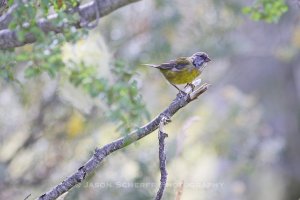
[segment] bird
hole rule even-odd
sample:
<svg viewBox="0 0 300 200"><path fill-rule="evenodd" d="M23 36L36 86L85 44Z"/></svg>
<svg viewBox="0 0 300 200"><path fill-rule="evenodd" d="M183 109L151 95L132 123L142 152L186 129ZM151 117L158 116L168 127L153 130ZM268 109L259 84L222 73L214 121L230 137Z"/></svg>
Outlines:
<svg viewBox="0 0 300 200"><path fill-rule="evenodd" d="M152 64L142 64L144 65L152 67L160 70L160 71L169 83L173 86L180 92L185 93L185 92L178 88L176 85L184 84L189 85L194 89L194 85L192 83L203 71L204 69L211 60L208 56L208 54L204 52L197 52L192 55L193 56L187 57L180 57L174 60L172 60L166 63L158 64L160 65Z"/></svg>

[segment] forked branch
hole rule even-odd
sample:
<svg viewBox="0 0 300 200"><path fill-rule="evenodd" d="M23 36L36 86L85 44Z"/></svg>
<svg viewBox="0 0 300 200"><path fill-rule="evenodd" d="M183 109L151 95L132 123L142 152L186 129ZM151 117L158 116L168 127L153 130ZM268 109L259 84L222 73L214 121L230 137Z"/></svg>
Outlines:
<svg viewBox="0 0 300 200"><path fill-rule="evenodd" d="M100 148L96 148L96 149L92 157L72 175L64 180L59 184L46 193L42 195L37 199L41 200L51 200L57 198L63 194L68 191L76 185L81 182L90 174L95 171L96 167L98 167L105 157L113 152L123 148L144 137L151 133L158 128L161 121L163 117L171 118L177 111L196 99L208 89L209 85L205 83L199 87L200 81L195 80L194 84L196 89L191 93L191 88L189 85L184 91L189 94L187 95L178 94L169 106L161 113L150 122L144 126L139 128L131 133L112 142Z"/></svg>

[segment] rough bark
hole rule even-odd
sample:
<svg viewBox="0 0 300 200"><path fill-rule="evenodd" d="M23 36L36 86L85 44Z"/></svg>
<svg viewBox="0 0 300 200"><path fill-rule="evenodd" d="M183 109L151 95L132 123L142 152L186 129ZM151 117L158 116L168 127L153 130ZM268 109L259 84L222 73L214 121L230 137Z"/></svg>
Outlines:
<svg viewBox="0 0 300 200"><path fill-rule="evenodd" d="M47 17L47 19L39 19L37 22L38 27L44 32L47 33L51 32L60 33L65 29L71 26L75 26L77 28L81 28L86 27L89 23L110 13L119 8L134 2L140 1L138 0L96 0L89 3L85 4L81 6L75 11L72 14L78 13L80 17L79 21L72 24L63 24L59 26L56 24L52 23L57 16L57 14L53 14ZM18 40L16 31L7 29L9 23L13 20L12 15L13 11L16 9L17 5L14 5L5 15L1 16L0 21L0 49L6 49L23 46L27 44L33 43L37 40L33 33L27 33L23 41Z"/></svg>

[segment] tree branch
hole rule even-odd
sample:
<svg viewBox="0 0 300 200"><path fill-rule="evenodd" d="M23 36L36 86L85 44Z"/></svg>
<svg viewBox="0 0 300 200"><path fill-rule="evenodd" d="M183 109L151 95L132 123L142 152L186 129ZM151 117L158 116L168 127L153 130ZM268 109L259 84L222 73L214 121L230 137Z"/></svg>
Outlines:
<svg viewBox="0 0 300 200"><path fill-rule="evenodd" d="M61 183L53 188L49 191L38 198L40 200L49 200L56 199L64 193L68 191L73 187L84 180L86 176L90 174L98 167L105 157L115 151L125 147L138 140L146 136L158 128L162 118L163 117L171 118L177 111L185 106L189 103L194 100L208 89L209 85L205 83L191 93L192 89L190 86L186 87L184 91L190 95L183 95L179 93L170 105L160 114L156 117L150 122L144 126L123 137L122 137L117 140L106 145L101 148L96 148L93 156L82 166L76 172L66 179ZM200 81L196 80L194 84L196 88L200 85Z"/></svg>
<svg viewBox="0 0 300 200"><path fill-rule="evenodd" d="M119 8L134 2L136 2L140 0L96 0L85 4L79 7L77 11L80 17L79 21L73 24L64 24L59 26L52 23L57 17L57 14L48 15L47 19L44 18L37 20L37 26L45 33L53 32L57 33L61 33L67 27L74 26L77 28L82 28L91 22L108 14ZM16 9L17 5L13 5L15 6L9 10L6 14L0 18L0 29L4 29L0 31L0 49L7 49L22 46L26 44L33 43L37 40L33 33L29 33L25 35L24 41L19 41L17 37L17 33L15 30L11 30L7 29L8 24L12 21L12 12Z"/></svg>
<svg viewBox="0 0 300 200"><path fill-rule="evenodd" d="M13 13L16 9L18 6L18 2L15 2L8 10L5 14L0 17L0 30L7 29L10 22L12 21L13 17Z"/></svg>
<svg viewBox="0 0 300 200"><path fill-rule="evenodd" d="M159 161L161 176L160 182L160 186L156 196L155 200L161 200L164 191L166 186L167 178L166 162L165 143L165 138L169 136L163 131L163 127L166 121L166 119L167 118L163 117L159 125L158 137L159 143Z"/></svg>

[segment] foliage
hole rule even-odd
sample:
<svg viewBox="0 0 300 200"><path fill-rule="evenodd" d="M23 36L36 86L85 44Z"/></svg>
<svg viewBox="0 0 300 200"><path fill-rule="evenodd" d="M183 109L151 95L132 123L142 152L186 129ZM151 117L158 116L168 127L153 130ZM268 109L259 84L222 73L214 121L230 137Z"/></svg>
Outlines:
<svg viewBox="0 0 300 200"><path fill-rule="evenodd" d="M18 38L21 42L29 32L34 35L37 39L36 43L16 49L4 50L0 51L0 64L1 68L0 77L7 81L17 81L15 75L18 67L25 67L24 74L25 78L34 78L46 72L52 78L56 78L58 74L69 75L69 81L75 85L84 89L91 97L101 97L109 108L106 115L112 120L119 124L119 129L122 133L129 131L132 127L140 125L142 120L149 115L146 110L141 97L138 93L138 88L136 82L131 78L134 74L130 69L123 64L118 62L114 66L112 72L116 81L110 84L107 78L101 77L95 73L95 68L72 62L67 63L68 67L63 61L61 48L67 42L74 43L83 38L87 35L87 30L83 29L77 29L71 24L78 20L78 16L73 14L71 16L68 11L76 6L80 3L75 0L66 0L62 1L50 0L42 0L44 1L33 0L26 3L21 3L13 14L13 20L9 25L9 29L16 30ZM59 34L52 32L45 34L38 26L38 20L43 17L50 15L53 10L57 13L57 18L54 22L56 26L63 27L63 33ZM10 0L9 4L12 5L14 2Z"/></svg>
<svg viewBox="0 0 300 200"><path fill-rule="evenodd" d="M243 10L244 13L249 15L251 19L257 21L261 20L270 23L278 22L278 21L283 14L288 11L288 6L286 5L284 0L257 0L254 4L254 5L249 7L245 7Z"/></svg>
<svg viewBox="0 0 300 200"><path fill-rule="evenodd" d="M107 78L99 77L96 68L91 66L86 66L83 62L79 65L75 65L74 62L69 72L69 78L70 82L77 86L82 88L93 97L100 97L104 101L108 108L106 112L107 116L113 121L118 123L118 130L124 134L129 132L133 128L140 126L144 118L149 119L149 115L146 109L141 96L139 93L136 80L134 78L135 73L121 61L117 61L112 68L111 73L115 80L110 82Z"/></svg>
<svg viewBox="0 0 300 200"><path fill-rule="evenodd" d="M58 7L55 0L44 0L42 1L29 1L26 3L20 3L16 10L13 13L13 19L9 25L9 29L16 31L18 39L21 41L25 38L26 34L31 33L37 38L37 42L32 45L28 45L22 48L1 51L0 62L1 69L7 70L1 73L1 77L11 80L14 80L13 68L19 64L26 64L27 68L25 71L25 77L29 78L34 77L46 71L53 79L55 76L64 65L62 61L60 47L66 42L75 42L87 33L85 30L78 30L71 26L65 28L63 34L56 34L52 32L45 34L38 26L38 19L47 16L52 8L56 10L58 16L54 23L61 26L63 22L66 25L71 24L78 19L79 16L69 15L64 11L66 10L65 6ZM75 5L74 0L68 0L70 5ZM12 5L13 1L10 1L9 4ZM7 74L11 74L8 77Z"/></svg>

